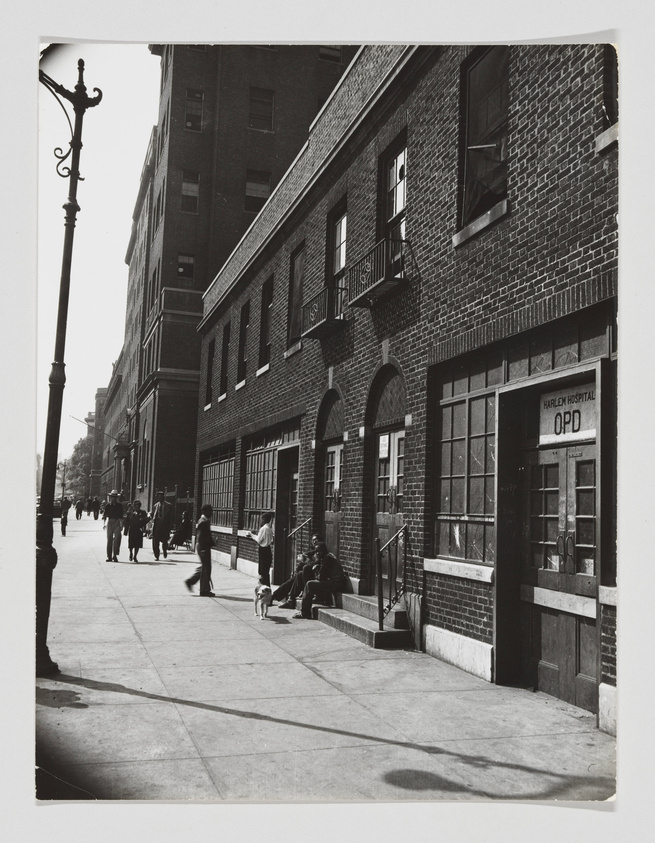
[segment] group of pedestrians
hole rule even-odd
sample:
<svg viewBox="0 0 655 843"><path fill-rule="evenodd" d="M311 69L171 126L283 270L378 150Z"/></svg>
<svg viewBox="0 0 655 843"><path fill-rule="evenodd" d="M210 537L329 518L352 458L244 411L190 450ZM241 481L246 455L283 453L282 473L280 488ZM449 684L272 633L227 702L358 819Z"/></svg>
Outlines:
<svg viewBox="0 0 655 843"><path fill-rule="evenodd" d="M330 552L320 534L316 533L311 536L309 551L298 555L296 569L290 577L273 591L271 602L277 602L280 609L296 609L298 599L302 604L292 617L310 619L313 601L331 602L335 593L343 591L347 583L347 578L337 558ZM122 535L127 535L130 561L138 562L138 552L142 548L145 528L151 521L153 554L158 561L161 552L167 559L172 521L172 508L161 491L157 493L157 500L150 515L142 509L140 500L135 501L128 513L124 514L117 490L112 490L102 513L107 533L107 561L118 562ZM196 549L200 562L195 572L183 582L190 592L198 582L201 597L215 597L211 581L211 532L212 506L204 503L196 529ZM271 586L270 574L273 560L272 551L274 536L272 524L273 513L263 513L260 530L247 535L258 544L258 571L260 584ZM190 533L191 520L186 512L182 527Z"/></svg>
<svg viewBox="0 0 655 843"><path fill-rule="evenodd" d="M109 500L103 510L103 525L106 530L107 562L118 562L118 555L120 551L122 536L126 536L128 540L129 560L138 562L138 552L143 546L144 533L147 525L152 522L152 539L153 555L158 561L162 552L166 559L169 547L169 538L172 526L172 505L165 500L164 491L157 492L157 500L150 515L144 511L139 500L135 500L125 515L118 490L114 489L109 494Z"/></svg>
<svg viewBox="0 0 655 843"><path fill-rule="evenodd" d="M87 516L90 516L93 512L94 520L98 520L99 514L101 510L101 504L96 495L94 498L89 497L85 500L81 498L76 501L75 508L76 520L81 520L83 512L86 510Z"/></svg>

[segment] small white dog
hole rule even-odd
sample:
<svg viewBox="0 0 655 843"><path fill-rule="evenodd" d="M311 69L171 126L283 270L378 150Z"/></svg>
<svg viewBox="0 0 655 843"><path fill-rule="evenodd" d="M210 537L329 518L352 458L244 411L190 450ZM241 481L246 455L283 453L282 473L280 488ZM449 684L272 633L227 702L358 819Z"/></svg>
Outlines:
<svg viewBox="0 0 655 843"><path fill-rule="evenodd" d="M259 583L255 589L254 596L254 605L255 615L259 615L260 619L265 619L268 615L268 609L271 604L272 596L272 591L270 586L263 584L260 579Z"/></svg>

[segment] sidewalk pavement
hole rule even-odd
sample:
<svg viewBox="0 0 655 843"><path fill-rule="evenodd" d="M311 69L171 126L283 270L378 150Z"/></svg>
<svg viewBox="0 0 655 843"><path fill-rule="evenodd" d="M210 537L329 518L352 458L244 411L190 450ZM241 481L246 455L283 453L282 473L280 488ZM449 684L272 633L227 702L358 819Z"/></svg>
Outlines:
<svg viewBox="0 0 655 843"><path fill-rule="evenodd" d="M60 559L55 570L48 642L61 673L54 678L37 678L37 796L42 799L151 800L217 802L341 802L443 800L606 800L615 792L615 740L595 729L595 716L538 692L495 686L420 652L374 650L319 622L292 618L292 612L273 607L265 621L253 616L254 579L214 563L214 599L188 593L183 583L198 563L195 554L182 548L156 563L147 539L138 564L130 563L125 538L118 563L106 563L103 525L84 514L81 521L70 519L66 538L59 535L59 522L55 522L55 545Z"/></svg>

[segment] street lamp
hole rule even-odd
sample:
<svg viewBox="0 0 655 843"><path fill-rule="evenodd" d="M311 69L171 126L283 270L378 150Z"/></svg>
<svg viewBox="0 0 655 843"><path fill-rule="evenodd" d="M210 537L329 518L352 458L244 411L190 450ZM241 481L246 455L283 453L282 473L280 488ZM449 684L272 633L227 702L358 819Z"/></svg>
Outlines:
<svg viewBox="0 0 655 843"><path fill-rule="evenodd" d="M95 97L88 97L83 79L84 63L81 58L78 62L78 81L72 93L39 69L39 80L55 97L64 111L71 130L70 149L65 154L59 147L53 152L58 160L56 169L61 178L69 178L69 190L67 200L63 207L65 211L65 227L54 357L49 380L49 395L40 502L36 530L36 676L54 675L59 672L58 666L50 657L47 641L47 635L51 598L52 573L57 563L57 553L52 545L53 533L53 509L63 394L66 379L65 374L64 355L68 309L73 240L77 213L80 209L77 203L77 186L80 179L79 166L83 117L86 110L98 104L102 98L102 92L94 87ZM69 101L73 107L75 118L73 127L67 111L58 95ZM70 155L70 166L61 166Z"/></svg>

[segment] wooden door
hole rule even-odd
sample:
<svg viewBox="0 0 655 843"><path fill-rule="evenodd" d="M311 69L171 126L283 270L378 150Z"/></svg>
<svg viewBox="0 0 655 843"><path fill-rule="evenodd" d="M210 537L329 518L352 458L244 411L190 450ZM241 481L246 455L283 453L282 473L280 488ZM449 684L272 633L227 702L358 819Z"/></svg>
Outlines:
<svg viewBox="0 0 655 843"><path fill-rule="evenodd" d="M375 524L374 537L378 539L382 548L404 525L403 513L404 481L404 450L405 430L396 430L376 434L375 511ZM390 576L397 581L402 581L401 559L398 553L398 546L394 545L390 550L382 554L382 574L386 590ZM377 583L374 575L373 591L377 594Z"/></svg>
<svg viewBox="0 0 655 843"><path fill-rule="evenodd" d="M290 577L295 568L294 542L285 539L297 526L298 496L299 462L298 447L278 449L277 462L277 474L275 520L274 571L274 582L279 583L283 582Z"/></svg>
<svg viewBox="0 0 655 843"><path fill-rule="evenodd" d="M522 668L524 680L538 689L585 709L596 711L598 678L596 616L597 577L599 563L597 551L597 464L595 444L574 444L526 452L524 463L524 526L521 576L522 624Z"/></svg>
<svg viewBox="0 0 655 843"><path fill-rule="evenodd" d="M339 560L340 556L341 495L341 488L343 472L343 443L330 445L325 448L323 480L324 537L328 548Z"/></svg>

